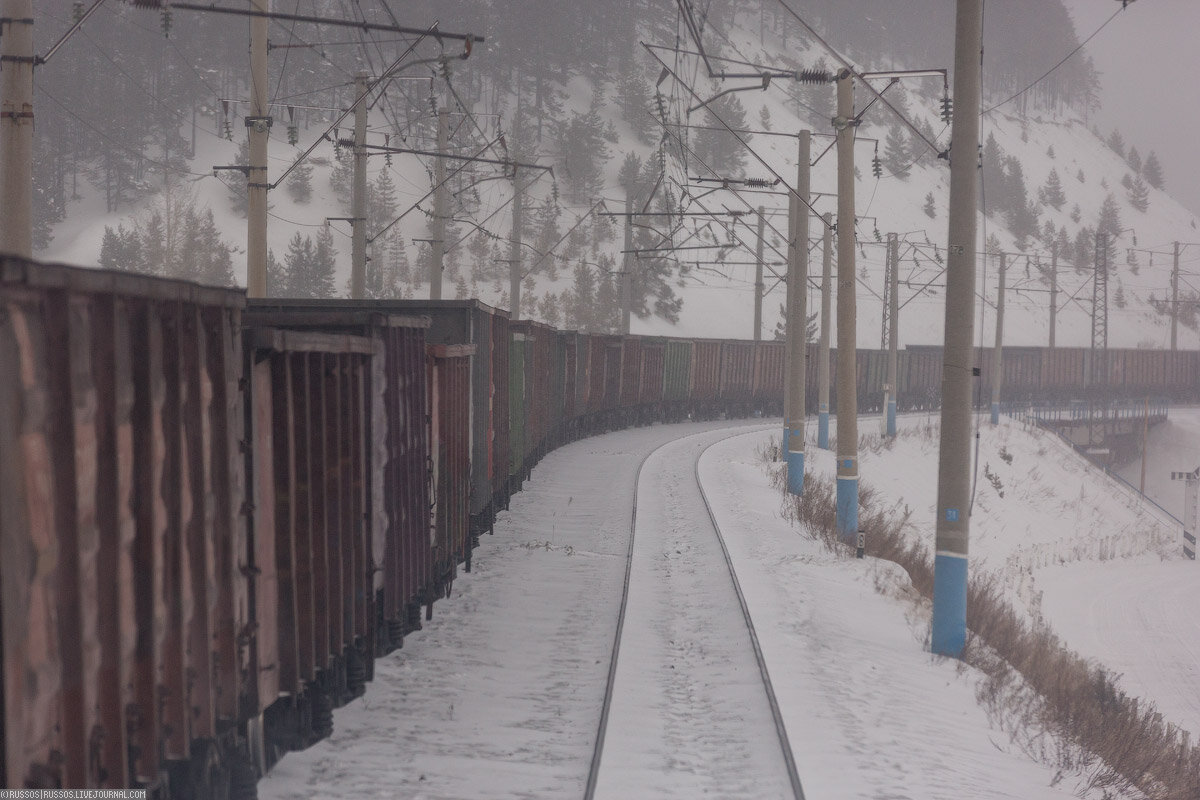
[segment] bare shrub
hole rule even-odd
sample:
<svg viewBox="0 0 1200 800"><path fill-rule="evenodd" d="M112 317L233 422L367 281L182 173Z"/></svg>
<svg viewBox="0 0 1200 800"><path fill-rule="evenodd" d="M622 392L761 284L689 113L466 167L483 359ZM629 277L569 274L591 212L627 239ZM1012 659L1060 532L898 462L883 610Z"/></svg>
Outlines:
<svg viewBox="0 0 1200 800"><path fill-rule="evenodd" d="M968 639L961 660L983 674L976 696L993 721L1027 754L1063 772L1083 775L1084 790L1139 792L1152 800L1194 800L1200 796L1200 747L1192 747L1187 732L1167 723L1152 705L1143 703L1119 689L1117 676L1068 649L1046 625L1028 624L1006 599L998 577L977 572L969 578L967 604ZM881 509L872 487L860 484L860 528L867 531L865 554L894 562L904 569L919 595L932 599L934 580L932 553L904 530L911 525L909 509ZM786 478L776 470L771 481L784 495L784 516L831 551L851 554L851 549L839 541L836 529L836 499L831 478L808 475L803 493L797 498L786 493Z"/></svg>

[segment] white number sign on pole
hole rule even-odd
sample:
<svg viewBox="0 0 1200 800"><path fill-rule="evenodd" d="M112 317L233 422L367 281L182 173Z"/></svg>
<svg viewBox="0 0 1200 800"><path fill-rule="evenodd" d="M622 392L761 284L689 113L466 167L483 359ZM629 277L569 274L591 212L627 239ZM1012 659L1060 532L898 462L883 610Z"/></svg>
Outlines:
<svg viewBox="0 0 1200 800"><path fill-rule="evenodd" d="M1171 472L1172 480L1185 480L1184 523L1183 535L1184 541L1183 547L1185 556L1195 561L1196 553L1198 510L1200 506L1200 467L1190 472Z"/></svg>

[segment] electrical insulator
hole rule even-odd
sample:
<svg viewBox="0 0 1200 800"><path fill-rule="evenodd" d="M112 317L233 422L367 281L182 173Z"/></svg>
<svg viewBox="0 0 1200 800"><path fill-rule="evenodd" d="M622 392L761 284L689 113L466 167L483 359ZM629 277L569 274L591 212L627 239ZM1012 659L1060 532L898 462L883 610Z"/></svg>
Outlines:
<svg viewBox="0 0 1200 800"><path fill-rule="evenodd" d="M771 185L768 180L760 178L747 178L744 183L747 187L756 188L767 188Z"/></svg>
<svg viewBox="0 0 1200 800"><path fill-rule="evenodd" d="M830 72L822 70L810 69L797 71L794 75L795 79L800 83L811 84L823 84L832 82L833 78Z"/></svg>
<svg viewBox="0 0 1200 800"><path fill-rule="evenodd" d="M80 0L75 0L72 7L73 22L78 23L82 17L84 12L84 3Z"/></svg>
<svg viewBox="0 0 1200 800"><path fill-rule="evenodd" d="M287 108L289 122L287 132L288 141L289 145L295 146L298 141L298 127L295 123L295 107L289 105Z"/></svg>
<svg viewBox="0 0 1200 800"><path fill-rule="evenodd" d="M953 103L951 98L947 95L941 99L941 117L944 123L949 124L952 119Z"/></svg>
<svg viewBox="0 0 1200 800"><path fill-rule="evenodd" d="M161 12L160 22L162 31L165 38L169 38L172 22L172 14L170 8L164 6Z"/></svg>
<svg viewBox="0 0 1200 800"><path fill-rule="evenodd" d="M880 232L876 226L873 232L874 237L877 242L882 242L882 237Z"/></svg>
<svg viewBox="0 0 1200 800"><path fill-rule="evenodd" d="M387 167L390 168L392 165L392 154L389 149L385 154L385 162ZM385 143L385 147L390 148L390 134L384 134Z"/></svg>
<svg viewBox="0 0 1200 800"><path fill-rule="evenodd" d="M882 164L878 155L875 155L872 160L872 170L873 176L877 179L882 178Z"/></svg>
<svg viewBox="0 0 1200 800"><path fill-rule="evenodd" d="M233 141L233 127L231 122L227 117L226 119L224 127L225 138L229 141Z"/></svg>

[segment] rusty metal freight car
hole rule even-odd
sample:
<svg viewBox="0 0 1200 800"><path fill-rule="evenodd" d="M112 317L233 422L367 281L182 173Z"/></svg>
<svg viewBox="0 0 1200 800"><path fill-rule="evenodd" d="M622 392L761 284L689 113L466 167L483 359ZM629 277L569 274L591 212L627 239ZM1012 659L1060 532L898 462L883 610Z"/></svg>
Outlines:
<svg viewBox="0 0 1200 800"><path fill-rule="evenodd" d="M376 609L374 542L382 537L383 518L373 512L369 484L375 462L372 456L373 366L382 349L377 338L251 326L245 330L247 390L247 476L252 498L250 548L245 563L250 582L255 633L251 646L257 704L263 712L267 767L275 752L305 748L332 731L331 709L363 694L375 656Z"/></svg>
<svg viewBox="0 0 1200 800"><path fill-rule="evenodd" d="M429 542L431 485L426 455L430 445L430 389L426 366L428 358L425 339L430 323L429 317L386 314L378 311L331 309L284 300L253 301L244 318L245 325L363 336L376 341L379 355L373 361L370 379L372 469L368 486L371 512L377 521L371 551L376 570L373 588L378 609L375 648L384 653L402 645L404 635L420 627L420 605L429 603L436 595L432 549Z"/></svg>
<svg viewBox="0 0 1200 800"><path fill-rule="evenodd" d="M38 264L0 258L0 543L0 608L2 614L3 696L1 784L8 787L116 788L166 785L169 776L213 782L219 751L236 787L253 789L255 779L241 722L258 711L253 616L246 573L247 533L243 509L245 483L239 444L242 439L240 293L119 273Z"/></svg>

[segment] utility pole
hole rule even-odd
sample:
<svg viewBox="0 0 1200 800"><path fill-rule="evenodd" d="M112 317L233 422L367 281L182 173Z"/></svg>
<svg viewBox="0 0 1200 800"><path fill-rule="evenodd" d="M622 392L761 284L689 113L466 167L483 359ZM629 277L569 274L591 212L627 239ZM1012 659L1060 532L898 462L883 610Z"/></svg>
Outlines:
<svg viewBox="0 0 1200 800"><path fill-rule="evenodd" d="M1097 402L1097 387L1106 386L1108 381L1107 356L1108 330L1108 268L1107 235L1097 231L1095 243L1094 270L1091 327L1091 363L1089 385L1090 389L1088 445L1099 445L1104 437L1103 404Z"/></svg>
<svg viewBox="0 0 1200 800"><path fill-rule="evenodd" d="M520 320L520 309L522 274L522 261L521 256L523 221L523 194L517 170L514 165L513 184L513 191L512 228L510 236L509 268L510 272L510 315L512 320ZM514 155L514 161L518 159Z"/></svg>
<svg viewBox="0 0 1200 800"><path fill-rule="evenodd" d="M802 494L804 473L806 367L807 301L811 133L803 129L799 136L796 194L789 194L788 299L786 329L786 373L787 381L785 419L788 435L785 441L789 492L794 495ZM762 217L760 208L760 256L762 245ZM758 262L761 276L762 262L761 256Z"/></svg>
<svg viewBox="0 0 1200 800"><path fill-rule="evenodd" d="M957 0L951 159L951 176L943 358L942 399L935 551L935 570L931 649L936 654L959 657L965 644L971 461L971 393L974 364L973 351L978 188L979 109L981 92L982 0Z"/></svg>
<svg viewBox="0 0 1200 800"><path fill-rule="evenodd" d="M632 273L636 255L632 252L633 246L632 222L634 201L634 190L632 186L626 186L624 244L624 257L620 284L621 328L622 333L626 335L630 334L632 297Z"/></svg>
<svg viewBox="0 0 1200 800"><path fill-rule="evenodd" d="M1188 472L1171 471L1171 480L1185 480L1184 514L1183 525L1183 549L1185 557L1192 561L1196 560L1197 538L1200 534L1197 523L1200 518L1200 467Z"/></svg>
<svg viewBox="0 0 1200 800"><path fill-rule="evenodd" d="M248 200L247 211L248 228L247 249L247 295L253 299L267 296L267 241L268 141L272 122L268 102L268 19L264 15L250 18L251 103L249 115L245 119L249 139L247 179ZM270 12L270 0L251 0L253 12Z"/></svg>
<svg viewBox="0 0 1200 800"><path fill-rule="evenodd" d="M840 541L852 545L856 544L858 531L858 489L856 363L856 307L855 284L856 280L854 150L855 129L852 73L845 70L839 74L837 82L837 115L833 122L836 132L838 179L838 201L837 414L836 522Z"/></svg>
<svg viewBox="0 0 1200 800"><path fill-rule="evenodd" d="M1003 353L1002 349L1006 283L1007 256L1002 251L999 255L999 269L996 323L992 372L991 424L995 425L999 423L1001 383L1003 375L1002 360Z"/></svg>
<svg viewBox="0 0 1200 800"><path fill-rule="evenodd" d="M1058 288L1057 275L1058 253L1058 243L1056 241L1052 243L1051 250L1052 264L1051 262L1050 305L1050 318L1049 349L1055 349L1057 301Z"/></svg>
<svg viewBox="0 0 1200 800"><path fill-rule="evenodd" d="M431 246L430 281L430 300L438 300L442 299L442 287L446 221L448 214L448 200L447 196L445 155L448 148L448 111L442 108L438 113L437 146L438 155L435 160L434 181L435 185L434 220Z"/></svg>
<svg viewBox="0 0 1200 800"><path fill-rule="evenodd" d="M365 147L367 120L367 102L359 102L355 109L354 136L354 160L352 208L352 263L350 295L352 299L362 299L365 294L366 262L366 167L367 155ZM367 74L359 72L355 77L356 98L361 100L368 91Z"/></svg>
<svg viewBox="0 0 1200 800"><path fill-rule="evenodd" d="M885 391L886 435L893 438L897 435L896 421L898 366L898 275L899 267L898 236L894 233L888 233L887 315L888 321L888 350L887 373Z"/></svg>
<svg viewBox="0 0 1200 800"><path fill-rule="evenodd" d="M0 10L0 93L0 198L3 211L0 215L0 252L23 258L32 257L32 215L31 204L34 118L33 113L33 0L3 0Z"/></svg>
<svg viewBox="0 0 1200 800"><path fill-rule="evenodd" d="M820 339L818 349L818 448L829 450L829 404L830 382L830 326L831 318L833 217L828 211L824 216L821 315Z"/></svg>
<svg viewBox="0 0 1200 800"><path fill-rule="evenodd" d="M1170 345L1171 351L1177 351L1177 328L1179 308L1178 303L1179 266L1180 250L1180 242L1174 241L1174 254L1171 289L1172 293L1171 306L1171 322Z"/></svg>
<svg viewBox="0 0 1200 800"><path fill-rule="evenodd" d="M764 249L764 227L765 219L763 206L758 206L757 211L758 220L757 225L756 271L754 291L754 316L753 341L761 341L762 315L762 308L764 293L763 271Z"/></svg>

